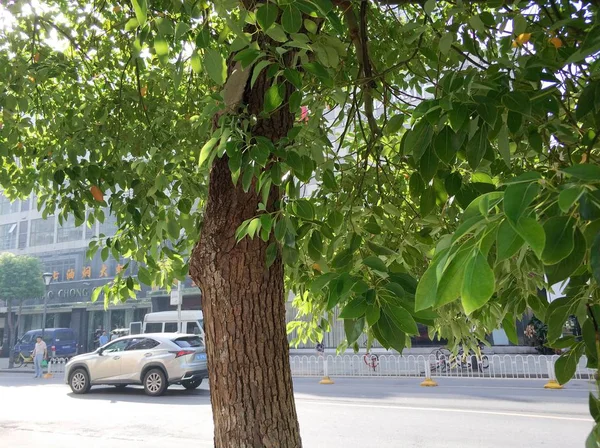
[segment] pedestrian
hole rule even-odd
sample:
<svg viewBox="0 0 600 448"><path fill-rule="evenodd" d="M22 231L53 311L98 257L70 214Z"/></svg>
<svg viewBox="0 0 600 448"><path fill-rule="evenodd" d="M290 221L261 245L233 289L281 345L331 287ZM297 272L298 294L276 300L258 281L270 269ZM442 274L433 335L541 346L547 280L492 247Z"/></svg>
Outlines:
<svg viewBox="0 0 600 448"><path fill-rule="evenodd" d="M109 341L109 339L107 335L105 329L102 333L102 334L99 339L99 346L101 347L108 343Z"/></svg>
<svg viewBox="0 0 600 448"><path fill-rule="evenodd" d="M34 360L35 374L35 378L42 378L42 368L41 364L43 360L47 357L47 346L40 334L36 338L36 342L32 356Z"/></svg>
<svg viewBox="0 0 600 448"><path fill-rule="evenodd" d="M111 341L118 338L119 336L116 330L113 330L112 334L111 335L110 341L111 339Z"/></svg>

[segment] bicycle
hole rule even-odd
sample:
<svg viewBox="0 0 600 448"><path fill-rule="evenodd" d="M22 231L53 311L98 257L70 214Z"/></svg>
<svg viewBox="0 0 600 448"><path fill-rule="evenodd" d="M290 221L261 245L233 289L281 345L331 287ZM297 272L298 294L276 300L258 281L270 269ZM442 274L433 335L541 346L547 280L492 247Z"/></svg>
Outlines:
<svg viewBox="0 0 600 448"><path fill-rule="evenodd" d="M13 362L14 366L18 368L19 367L23 366L25 364L32 364L33 366L33 355L32 357L33 352L32 352L27 356L26 356L21 352L19 352L19 353L15 355Z"/></svg>
<svg viewBox="0 0 600 448"><path fill-rule="evenodd" d="M464 350L461 346L455 356L452 352L445 348L434 349L431 354L435 356L435 360L432 361L430 365L430 370L438 370L445 371L459 368L464 369L472 369L473 366L471 357L476 355L471 351L467 354L465 354ZM477 367L479 371L489 368L489 359L487 355L484 354L477 358Z"/></svg>

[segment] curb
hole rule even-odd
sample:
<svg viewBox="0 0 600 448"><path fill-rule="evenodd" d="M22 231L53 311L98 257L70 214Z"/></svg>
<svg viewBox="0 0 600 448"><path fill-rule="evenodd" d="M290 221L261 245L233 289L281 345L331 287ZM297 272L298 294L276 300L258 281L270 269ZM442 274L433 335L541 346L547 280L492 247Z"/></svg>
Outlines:
<svg viewBox="0 0 600 448"><path fill-rule="evenodd" d="M0 373L9 373L28 374L34 373L36 372L32 369L33 370L15 369L0 369Z"/></svg>

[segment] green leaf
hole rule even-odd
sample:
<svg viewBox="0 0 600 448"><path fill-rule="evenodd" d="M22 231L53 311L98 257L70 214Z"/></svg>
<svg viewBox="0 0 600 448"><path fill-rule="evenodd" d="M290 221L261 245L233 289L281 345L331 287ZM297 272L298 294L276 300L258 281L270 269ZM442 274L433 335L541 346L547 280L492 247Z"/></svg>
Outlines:
<svg viewBox="0 0 600 448"><path fill-rule="evenodd" d="M476 169L480 164L489 146L489 142L487 136L487 127L481 127L469 141L467 144L466 152L467 154L467 160L469 164L472 169Z"/></svg>
<svg viewBox="0 0 600 448"><path fill-rule="evenodd" d="M448 265L444 270L439 282L437 289L438 291L435 303L436 308L459 299L461 294L466 265L472 254L473 246L473 242L467 242L458 250Z"/></svg>
<svg viewBox="0 0 600 448"><path fill-rule="evenodd" d="M344 319L355 319L364 316L367 308L367 303L364 297L360 296L352 300L344 307L339 316L339 318Z"/></svg>
<svg viewBox="0 0 600 448"><path fill-rule="evenodd" d="M460 135L453 132L449 126L445 126L437 135L434 140L434 145L435 151L440 160L449 165L454 159L463 142L462 133Z"/></svg>
<svg viewBox="0 0 600 448"><path fill-rule="evenodd" d="M523 114L529 115L531 112L531 103L528 96L524 93L519 91L515 91L507 94L502 97L502 102L505 107L510 110L518 113Z"/></svg>
<svg viewBox="0 0 600 448"><path fill-rule="evenodd" d="M65 179L65 172L62 170L58 170L54 172L53 178L56 183L60 185L62 185Z"/></svg>
<svg viewBox="0 0 600 448"><path fill-rule="evenodd" d="M560 384L564 384L568 382L575 374L578 362L581 356L582 352L582 345L577 345L567 352L561 355L557 360L555 364L555 371L557 380Z"/></svg>
<svg viewBox="0 0 600 448"><path fill-rule="evenodd" d="M412 153L415 163L419 161L431 142L433 135L433 128L427 120L422 120L414 126L414 128L408 131L405 137L405 153Z"/></svg>
<svg viewBox="0 0 600 448"><path fill-rule="evenodd" d="M539 184L536 182L528 182L526 183L517 183L511 184L506 188L504 196L504 211L506 216L514 223L518 222L520 218L531 203L537 196L539 191Z"/></svg>
<svg viewBox="0 0 600 448"><path fill-rule="evenodd" d="M281 105L283 101L282 90L283 85L273 84L265 93L264 106L264 110L266 113L270 113L276 109Z"/></svg>
<svg viewBox="0 0 600 448"><path fill-rule="evenodd" d="M546 237L546 243L542 255L543 262L547 265L552 265L557 263L568 256L573 251L574 245L574 231L575 221L567 216L559 216L548 219L544 224L544 230Z"/></svg>
<svg viewBox="0 0 600 448"><path fill-rule="evenodd" d="M193 51L191 58L191 65L192 69L196 74L201 73L202 69L202 64L201 59L197 51Z"/></svg>
<svg viewBox="0 0 600 448"><path fill-rule="evenodd" d="M180 22L176 24L175 33L175 38L176 40L180 40L186 33L190 31L191 27L186 23L184 22Z"/></svg>
<svg viewBox="0 0 600 448"><path fill-rule="evenodd" d="M410 335L414 335L418 334L418 328L416 323L412 315L403 307L390 304L387 302L384 308L384 313L391 318L398 328L404 332Z"/></svg>
<svg viewBox="0 0 600 448"><path fill-rule="evenodd" d="M164 38L160 37L157 36L154 40L154 48L157 56L167 56L169 52L169 47L167 42Z"/></svg>
<svg viewBox="0 0 600 448"><path fill-rule="evenodd" d="M405 118L405 114L396 114L389 119L385 126L384 131L385 135L393 135L397 133L402 127Z"/></svg>
<svg viewBox="0 0 600 448"><path fill-rule="evenodd" d="M447 56L451 48L451 46L454 40L454 34L450 32L445 32L442 36L439 41L439 49L441 53L445 56Z"/></svg>
<svg viewBox="0 0 600 448"><path fill-rule="evenodd" d="M212 80L219 85L223 85L226 79L227 73L226 61L219 51L211 48L207 48L204 54L203 65L207 73Z"/></svg>
<svg viewBox="0 0 600 448"><path fill-rule="evenodd" d="M515 345L519 344L515 321L514 316L507 314L502 322L502 326L510 342Z"/></svg>
<svg viewBox="0 0 600 448"><path fill-rule="evenodd" d="M333 79L327 70L323 65L318 62L311 62L303 64L303 68L309 73L317 77L326 87L333 88L334 84Z"/></svg>
<svg viewBox="0 0 600 448"><path fill-rule="evenodd" d="M577 165L574 165L560 170L573 177L586 181L596 182L600 182L600 166L592 164L581 164Z"/></svg>
<svg viewBox="0 0 600 448"><path fill-rule="evenodd" d="M285 264L289 266L293 266L298 262L299 254L297 250L297 249L284 245L282 249L282 259Z"/></svg>
<svg viewBox="0 0 600 448"><path fill-rule="evenodd" d="M142 26L146 23L147 17L147 4L146 0L132 0L132 2L137 20L140 26Z"/></svg>
<svg viewBox="0 0 600 448"><path fill-rule="evenodd" d="M466 106L462 104L458 103L459 104L453 103L452 106L453 108L448 113L450 124L453 130L457 132L461 129L466 120L469 119L469 112Z"/></svg>
<svg viewBox="0 0 600 448"><path fill-rule="evenodd" d="M497 262L510 258L515 255L524 244L524 240L519 235L513 227L507 220L503 220L499 227L497 235Z"/></svg>
<svg viewBox="0 0 600 448"><path fill-rule="evenodd" d="M278 250L277 249L277 243L273 242L272 241L267 248L266 253L266 267L269 268L274 262L276 258Z"/></svg>
<svg viewBox="0 0 600 448"><path fill-rule="evenodd" d="M409 181L409 192L413 198L419 198L425 189L425 185L419 173L415 171L411 175Z"/></svg>
<svg viewBox="0 0 600 448"><path fill-rule="evenodd" d="M590 82L583 90L577 102L576 112L576 116L577 120L581 121L586 115L594 110L595 106L595 101L597 89L600 84L594 82Z"/></svg>
<svg viewBox="0 0 600 448"><path fill-rule="evenodd" d="M434 307L437 300L437 277L436 273L437 267L437 263L432 263L422 276L418 283L415 296L415 311L419 311Z"/></svg>
<svg viewBox="0 0 600 448"><path fill-rule="evenodd" d="M215 137L214 137L210 139L209 139L202 148L200 152L199 161L199 166L202 166L206 160L208 160L212 150L215 146L219 139Z"/></svg>
<svg viewBox="0 0 600 448"><path fill-rule="evenodd" d="M330 281L337 278L337 274L331 273L324 273L315 278L312 282L310 286L311 293L316 294L322 291L324 287L328 285Z"/></svg>
<svg viewBox="0 0 600 448"><path fill-rule="evenodd" d="M527 217L521 217L518 222L517 225L513 227L531 248L540 260L542 257L542 253L544 249L546 241L546 236L543 228L535 219Z"/></svg>
<svg viewBox="0 0 600 448"><path fill-rule="evenodd" d="M590 265L593 276L600 285L600 233L598 233L595 238L591 246L590 257Z"/></svg>
<svg viewBox="0 0 600 448"><path fill-rule="evenodd" d="M499 132L497 137L498 143L498 151L503 160L507 167L510 167L511 160L511 156L509 146L509 142L508 129L506 125L502 125Z"/></svg>
<svg viewBox="0 0 600 448"><path fill-rule="evenodd" d="M138 280L143 283L149 286L152 286L152 278L148 270L141 266L138 269Z"/></svg>
<svg viewBox="0 0 600 448"><path fill-rule="evenodd" d="M472 257L470 258L465 267L465 274L461 292L461 296L463 306L467 315L480 308L487 303L494 293L495 287L495 279L494 274L487 261L484 255L477 249Z"/></svg>
<svg viewBox="0 0 600 448"><path fill-rule="evenodd" d="M434 187L428 187L421 196L420 203L420 211L422 217L426 216L435 209L436 201L436 195Z"/></svg>
<svg viewBox="0 0 600 448"><path fill-rule="evenodd" d="M383 341L377 336L378 340L385 346L390 347L401 353L405 346L405 333L395 324L394 320L383 311L382 311L379 319L373 327L375 335L380 335Z"/></svg>
<svg viewBox="0 0 600 448"><path fill-rule="evenodd" d="M377 303L375 303L371 305L367 305L366 311L365 314L367 323L369 326L373 326L379 320L381 313L381 309Z"/></svg>
<svg viewBox="0 0 600 448"><path fill-rule="evenodd" d="M301 218L307 220L313 220L315 212L314 208L311 202L305 199L297 199L293 205L294 213Z"/></svg>
<svg viewBox="0 0 600 448"><path fill-rule="evenodd" d="M281 23L285 31L289 33L297 33L300 29L302 25L302 15L300 11L293 4L289 4L284 7L284 11L282 17Z"/></svg>
<svg viewBox="0 0 600 448"><path fill-rule="evenodd" d="M561 210L566 213L570 210L573 205L580 197L585 191L582 187L577 186L562 190L559 195L558 199L558 203Z"/></svg>
<svg viewBox="0 0 600 448"><path fill-rule="evenodd" d="M309 241L308 246L308 251L309 255L313 260L317 261L321 259L323 250L323 246L321 234L318 230L314 230Z"/></svg>
<svg viewBox="0 0 600 448"><path fill-rule="evenodd" d="M385 264L379 257L375 256L368 256L362 260L362 263L366 266L374 270L381 272L387 272L388 270L386 265Z"/></svg>
<svg viewBox="0 0 600 448"><path fill-rule="evenodd" d="M436 172L438 168L439 160L431 144L426 150L420 160L420 172L424 182L427 183L434 177Z"/></svg>
<svg viewBox="0 0 600 448"><path fill-rule="evenodd" d="M348 345L351 345L355 343L363 332L364 329L365 319L364 317L357 319L344 319L344 328Z"/></svg>
<svg viewBox="0 0 600 448"><path fill-rule="evenodd" d="M256 12L256 18L257 22L263 31L269 29L273 24L277 18L279 13L279 10L277 6L274 2L267 2L258 8Z"/></svg>
<svg viewBox="0 0 600 448"><path fill-rule="evenodd" d="M596 422L600 421L600 400L599 400L594 396L592 392L590 392L589 395L589 406L590 414L592 417Z"/></svg>
<svg viewBox="0 0 600 448"><path fill-rule="evenodd" d="M335 256L331 262L331 267L335 269L340 269L346 266L352 262L353 256L353 252L349 249L344 249Z"/></svg>
<svg viewBox="0 0 600 448"><path fill-rule="evenodd" d="M377 244L369 240L366 241L367 245L372 252L377 255L382 255L387 256L391 255L393 256L398 254L393 250L383 246Z"/></svg>
<svg viewBox="0 0 600 448"><path fill-rule="evenodd" d="M444 185L447 192L449 196L454 196L461 189L462 183L462 176L457 172L451 172L445 180Z"/></svg>

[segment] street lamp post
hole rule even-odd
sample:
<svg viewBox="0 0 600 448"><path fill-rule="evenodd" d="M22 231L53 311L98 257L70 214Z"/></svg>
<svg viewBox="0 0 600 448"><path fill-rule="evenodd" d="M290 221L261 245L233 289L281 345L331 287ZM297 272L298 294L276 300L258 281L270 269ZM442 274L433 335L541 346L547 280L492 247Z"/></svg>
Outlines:
<svg viewBox="0 0 600 448"><path fill-rule="evenodd" d="M47 302L48 295L49 291L49 286L53 278L53 274L48 272L46 272L42 274L42 275L45 285L45 289L46 289L44 297L43 319L42 322L42 341L44 338L44 336L46 324Z"/></svg>

